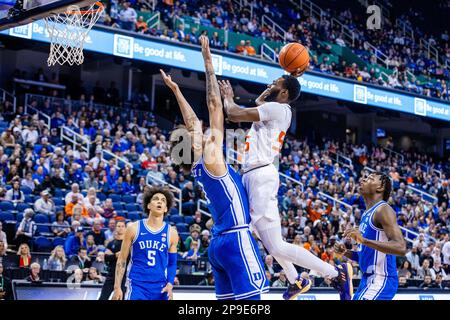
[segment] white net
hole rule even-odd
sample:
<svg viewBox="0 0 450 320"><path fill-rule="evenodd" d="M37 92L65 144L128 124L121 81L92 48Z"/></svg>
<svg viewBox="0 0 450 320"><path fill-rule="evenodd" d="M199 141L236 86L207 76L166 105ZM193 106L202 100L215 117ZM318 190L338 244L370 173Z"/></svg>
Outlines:
<svg viewBox="0 0 450 320"><path fill-rule="evenodd" d="M57 64L80 65L84 62L83 48L89 32L92 27L102 14L104 7L99 1L88 7L81 9L75 5L69 6L65 12L51 16L45 18L46 28L50 38L50 53L47 61L49 67Z"/></svg>

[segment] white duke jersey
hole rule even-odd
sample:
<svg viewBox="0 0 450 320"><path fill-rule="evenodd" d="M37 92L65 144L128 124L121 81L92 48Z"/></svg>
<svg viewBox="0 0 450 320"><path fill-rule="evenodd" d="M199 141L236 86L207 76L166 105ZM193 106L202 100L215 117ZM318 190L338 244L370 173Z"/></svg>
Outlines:
<svg viewBox="0 0 450 320"><path fill-rule="evenodd" d="M258 109L260 122L254 122L246 137L243 171L247 172L252 169L273 163L275 159L279 154L282 147L284 138L291 123L292 114L291 107L287 104L283 104L275 102L267 102L256 108Z"/></svg>

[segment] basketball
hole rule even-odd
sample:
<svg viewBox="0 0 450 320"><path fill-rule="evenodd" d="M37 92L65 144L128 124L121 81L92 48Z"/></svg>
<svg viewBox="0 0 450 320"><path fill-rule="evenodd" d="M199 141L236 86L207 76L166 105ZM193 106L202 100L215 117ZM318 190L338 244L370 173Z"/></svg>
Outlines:
<svg viewBox="0 0 450 320"><path fill-rule="evenodd" d="M287 72L291 73L299 69L303 72L308 69L310 59L308 51L306 47L299 43L295 42L285 45L281 50L279 56L279 63L282 68Z"/></svg>

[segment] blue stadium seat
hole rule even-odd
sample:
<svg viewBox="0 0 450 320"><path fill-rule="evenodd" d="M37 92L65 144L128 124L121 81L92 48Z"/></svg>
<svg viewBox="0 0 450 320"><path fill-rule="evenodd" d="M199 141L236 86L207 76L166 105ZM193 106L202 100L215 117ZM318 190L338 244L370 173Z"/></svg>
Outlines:
<svg viewBox="0 0 450 320"><path fill-rule="evenodd" d="M32 189L27 186L21 186L20 190L25 194L23 195L27 195L32 193Z"/></svg>
<svg viewBox="0 0 450 320"><path fill-rule="evenodd" d="M49 223L49 217L47 215L43 214L36 214L33 219L36 223Z"/></svg>
<svg viewBox="0 0 450 320"><path fill-rule="evenodd" d="M111 198L113 203L119 202L123 201L121 199L121 195L115 194L111 194L110 193L109 198Z"/></svg>
<svg viewBox="0 0 450 320"><path fill-rule="evenodd" d="M127 203L129 204L125 204L125 210L129 212L137 211L139 209L136 204L132 203Z"/></svg>
<svg viewBox="0 0 450 320"><path fill-rule="evenodd" d="M59 197L55 197L54 199L53 197L53 200L55 204L55 206L64 206L65 204L65 200Z"/></svg>
<svg viewBox="0 0 450 320"><path fill-rule="evenodd" d="M179 235L182 241L185 241L186 239L190 234L189 232L179 232Z"/></svg>
<svg viewBox="0 0 450 320"><path fill-rule="evenodd" d="M107 197L105 194L101 193L97 193L97 198L101 201L105 201Z"/></svg>
<svg viewBox="0 0 450 320"><path fill-rule="evenodd" d="M20 212L23 212L25 209L30 208L32 207L29 204L25 203L18 203L16 207L16 210Z"/></svg>
<svg viewBox="0 0 450 320"><path fill-rule="evenodd" d="M36 228L37 231L39 235L44 236L51 236L52 234L50 227L48 226L37 225Z"/></svg>
<svg viewBox="0 0 450 320"><path fill-rule="evenodd" d="M59 197L60 198L65 197L65 196L67 192L65 190L61 189L55 189L54 197L55 195L55 197Z"/></svg>
<svg viewBox="0 0 450 320"><path fill-rule="evenodd" d="M15 220L14 214L13 214L10 212L0 212L0 221L5 222L3 221L11 220Z"/></svg>
<svg viewBox="0 0 450 320"><path fill-rule="evenodd" d="M179 215L179 210L177 208L173 207L172 207L169 212L169 215Z"/></svg>
<svg viewBox="0 0 450 320"><path fill-rule="evenodd" d="M189 225L194 221L194 218L191 216L184 216L184 222Z"/></svg>
<svg viewBox="0 0 450 320"><path fill-rule="evenodd" d="M141 218L140 214L135 212L129 212L128 215L128 219L130 219L132 221L140 220Z"/></svg>
<svg viewBox="0 0 450 320"><path fill-rule="evenodd" d="M185 223L177 223L176 226L178 233L184 232L188 232L189 231L188 229L188 225Z"/></svg>
<svg viewBox="0 0 450 320"><path fill-rule="evenodd" d="M120 211L118 210L122 211L124 209L122 204L119 202L113 202L113 207L116 211Z"/></svg>
<svg viewBox="0 0 450 320"><path fill-rule="evenodd" d="M181 223L185 222L183 221L183 217L179 215L170 215L169 218L170 221L176 224Z"/></svg>
<svg viewBox="0 0 450 320"><path fill-rule="evenodd" d="M131 203L135 203L136 199L136 197L134 196L129 195L125 195L122 197L122 201L127 204Z"/></svg>
<svg viewBox="0 0 450 320"><path fill-rule="evenodd" d="M56 221L56 214L51 214L49 215L48 216L51 224L52 223Z"/></svg>
<svg viewBox="0 0 450 320"><path fill-rule="evenodd" d="M22 212L18 212L16 218L17 221L20 222L23 220L24 213Z"/></svg>
<svg viewBox="0 0 450 320"><path fill-rule="evenodd" d="M167 223L170 223L169 218L167 215L166 217L164 217L163 221Z"/></svg>
<svg viewBox="0 0 450 320"><path fill-rule="evenodd" d="M3 201L1 202L0 203L0 210L5 211L11 211L15 210L15 208L12 202L8 201Z"/></svg>
<svg viewBox="0 0 450 320"><path fill-rule="evenodd" d="M55 247L59 245L60 245L64 246L66 239L61 237L55 237L53 240L53 246Z"/></svg>
<svg viewBox="0 0 450 320"><path fill-rule="evenodd" d="M32 195L25 195L25 199L24 201L29 204L33 204L34 203L33 199L34 199Z"/></svg>
<svg viewBox="0 0 450 320"><path fill-rule="evenodd" d="M82 191L81 193L83 196L84 197L88 196L87 195L87 191Z"/></svg>
<svg viewBox="0 0 450 320"><path fill-rule="evenodd" d="M53 245L52 241L45 237L41 237L41 236L34 239L34 251L41 252L49 252L53 249Z"/></svg>
<svg viewBox="0 0 450 320"><path fill-rule="evenodd" d="M116 210L117 214L117 215L122 217L127 218L127 212L123 210Z"/></svg>

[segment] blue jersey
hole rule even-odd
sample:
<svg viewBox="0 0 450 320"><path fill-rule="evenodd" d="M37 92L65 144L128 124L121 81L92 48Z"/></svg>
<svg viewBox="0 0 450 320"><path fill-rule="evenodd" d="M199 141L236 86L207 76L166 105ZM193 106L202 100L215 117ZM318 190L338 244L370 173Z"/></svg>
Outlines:
<svg viewBox="0 0 450 320"><path fill-rule="evenodd" d="M128 278L132 280L143 282L167 282L167 274L168 256L170 244L170 227L165 221L163 225L159 230L154 231L149 228L146 223L146 219L138 221L138 224L135 238L133 241L131 251L131 257L128 269Z"/></svg>
<svg viewBox="0 0 450 320"><path fill-rule="evenodd" d="M208 172L201 158L192 168L193 175L198 183L203 187L211 214L214 222L214 226L212 230L213 236L218 235L226 231L236 227L248 225L250 222L249 203L246 192L242 183L242 177L227 163L227 171L222 177L214 177Z"/></svg>
<svg viewBox="0 0 450 320"><path fill-rule="evenodd" d="M386 254L366 246L359 244L358 248L359 262L360 268L363 273L369 275L375 274L380 276L389 277L397 277L396 259L394 255ZM384 201L380 201L363 213L359 227L359 230L362 236L367 239L376 241L387 242L388 238L383 230L375 226L373 219L373 217L377 209L383 205L389 205Z"/></svg>

